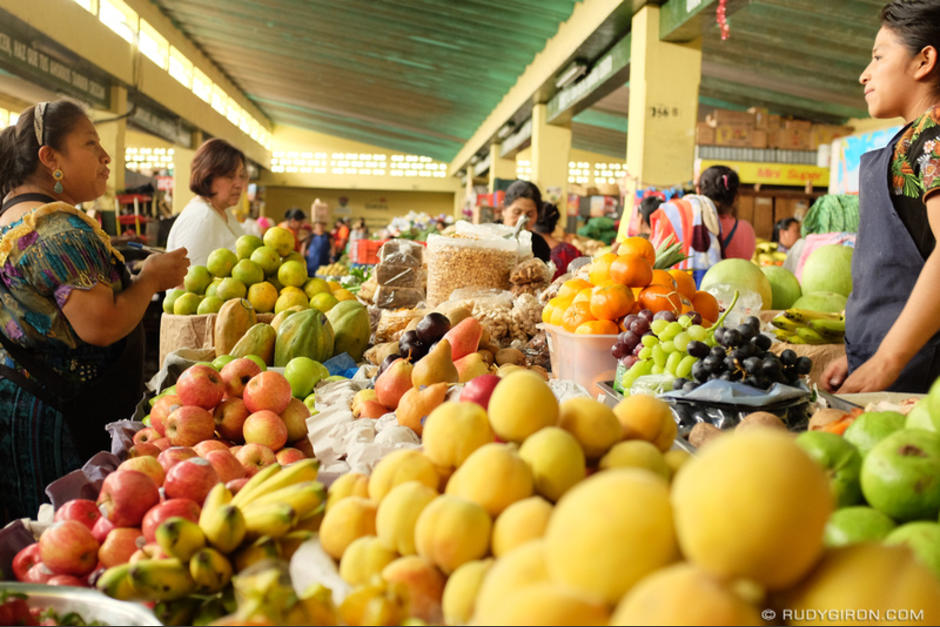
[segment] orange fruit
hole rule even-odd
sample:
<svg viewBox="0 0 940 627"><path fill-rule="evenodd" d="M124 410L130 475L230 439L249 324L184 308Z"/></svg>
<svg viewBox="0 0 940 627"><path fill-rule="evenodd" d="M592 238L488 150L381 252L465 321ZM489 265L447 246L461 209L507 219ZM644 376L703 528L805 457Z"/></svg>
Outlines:
<svg viewBox="0 0 940 627"><path fill-rule="evenodd" d="M541 317L542 323L550 324L552 315L556 308L549 303L544 306L542 312Z"/></svg>
<svg viewBox="0 0 940 627"><path fill-rule="evenodd" d="M645 257L651 266L655 264L656 259L655 254L655 249L652 244L648 239L641 237L630 237L621 242L618 250L618 254L633 254Z"/></svg>
<svg viewBox="0 0 940 627"><path fill-rule="evenodd" d="M620 255L610 264L609 271L610 279L616 283L633 287L642 287L649 284L653 276L654 272L651 265L644 257L632 254Z"/></svg>
<svg viewBox="0 0 940 627"><path fill-rule="evenodd" d="M579 291L572 300L571 303L590 302L593 287L588 287Z"/></svg>
<svg viewBox="0 0 940 627"><path fill-rule="evenodd" d="M715 297L705 291L696 291L691 299L692 308L701 315L704 320L714 323L719 318L719 305Z"/></svg>
<svg viewBox="0 0 940 627"><path fill-rule="evenodd" d="M599 320L613 321L621 318L629 313L634 303L633 293L625 285L615 285L595 287L592 291L590 302L590 310L592 315Z"/></svg>
<svg viewBox="0 0 940 627"><path fill-rule="evenodd" d="M673 288L668 287L664 285L654 284L644 289L640 294L639 301L641 306L654 312L665 311L671 311L678 315L681 311L681 298L678 292Z"/></svg>
<svg viewBox="0 0 940 627"><path fill-rule="evenodd" d="M575 295L583 289L592 287L592 284L585 280L580 278L574 278L564 282L558 292L556 297L569 300L573 299Z"/></svg>
<svg viewBox="0 0 940 627"><path fill-rule="evenodd" d="M696 292L695 280L689 272L675 268L668 270L668 272L675 282L678 290L685 298L691 300Z"/></svg>
<svg viewBox="0 0 940 627"><path fill-rule="evenodd" d="M590 267L589 274L589 279L592 284L598 285L606 281L610 280L609 270L613 261L617 259L617 255L610 253L606 253L594 259Z"/></svg>
<svg viewBox="0 0 940 627"><path fill-rule="evenodd" d="M582 323L575 329L574 333L579 334L606 335L616 335L619 331L617 324L609 320L595 320Z"/></svg>
<svg viewBox="0 0 940 627"><path fill-rule="evenodd" d="M588 302L573 302L565 311L562 317L562 325L565 330L574 333L577 328L582 324L594 320L594 318L590 311L590 306Z"/></svg>
<svg viewBox="0 0 940 627"><path fill-rule="evenodd" d="M550 317L549 324L561 327L563 324L563 317L566 311L567 311L567 307L563 308L559 307L555 307Z"/></svg>
<svg viewBox="0 0 940 627"><path fill-rule="evenodd" d="M668 271L660 269L654 269L652 279L649 284L663 285L674 289L678 288L676 282Z"/></svg>

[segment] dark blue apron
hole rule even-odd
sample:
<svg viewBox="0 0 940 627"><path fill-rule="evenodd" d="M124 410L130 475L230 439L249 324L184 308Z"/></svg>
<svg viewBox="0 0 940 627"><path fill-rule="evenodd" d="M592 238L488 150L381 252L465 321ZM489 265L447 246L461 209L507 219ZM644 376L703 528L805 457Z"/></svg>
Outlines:
<svg viewBox="0 0 940 627"><path fill-rule="evenodd" d="M846 349L850 374L873 355L906 304L925 261L897 212L890 195L888 174L895 144L905 129L901 130L885 148L863 154L860 166L859 195L860 221L852 263L853 290L846 305ZM914 356L888 390L912 393L925 393L940 374L940 332Z"/></svg>

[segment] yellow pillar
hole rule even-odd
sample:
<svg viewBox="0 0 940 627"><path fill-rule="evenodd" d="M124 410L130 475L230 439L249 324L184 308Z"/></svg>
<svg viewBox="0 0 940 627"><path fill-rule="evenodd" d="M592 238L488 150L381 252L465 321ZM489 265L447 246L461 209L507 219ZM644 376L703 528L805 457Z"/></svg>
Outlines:
<svg viewBox="0 0 940 627"><path fill-rule="evenodd" d="M128 108L126 87L112 87L111 92L111 103L108 110L91 112L102 146L107 152L112 160L109 166L110 172L105 193L102 197L96 199L90 208L97 212L110 212L104 219L103 225L116 224L115 201L116 193L122 191L125 187L125 156L127 123L126 118L112 119L126 113Z"/></svg>
<svg viewBox="0 0 940 627"><path fill-rule="evenodd" d="M500 156L501 144L493 142L490 146L490 160L488 189L489 193L495 192L496 179L515 179L516 175L516 164L515 159L504 158Z"/></svg>
<svg viewBox="0 0 940 627"><path fill-rule="evenodd" d="M569 153L571 149L571 126L560 126L547 123L547 104L537 104L533 106L532 117L531 162L532 170L531 180L540 188L544 200L556 203L562 212L567 198Z"/></svg>
<svg viewBox="0 0 940 627"><path fill-rule="evenodd" d="M176 214L180 213L186 205L195 195L190 189L191 166L195 151L191 148L178 146L174 146L173 175L172 212Z"/></svg>
<svg viewBox="0 0 940 627"><path fill-rule="evenodd" d="M660 6L648 4L632 17L627 152L627 167L631 178L627 187L625 214L618 239L624 236L633 209L632 201L638 188L653 186L671 186L691 180L693 175L695 127L697 121L698 95L701 76L701 39L686 43L670 43L659 40Z"/></svg>

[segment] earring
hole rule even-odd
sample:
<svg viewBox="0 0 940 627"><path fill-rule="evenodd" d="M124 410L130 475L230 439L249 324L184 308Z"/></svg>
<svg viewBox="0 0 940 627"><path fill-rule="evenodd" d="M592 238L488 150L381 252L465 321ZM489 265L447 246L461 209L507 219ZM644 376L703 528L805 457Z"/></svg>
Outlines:
<svg viewBox="0 0 940 627"><path fill-rule="evenodd" d="M54 192L57 194L61 194L63 191L62 179L64 178L64 174L61 169L56 169L53 173L53 177L56 181L54 188Z"/></svg>

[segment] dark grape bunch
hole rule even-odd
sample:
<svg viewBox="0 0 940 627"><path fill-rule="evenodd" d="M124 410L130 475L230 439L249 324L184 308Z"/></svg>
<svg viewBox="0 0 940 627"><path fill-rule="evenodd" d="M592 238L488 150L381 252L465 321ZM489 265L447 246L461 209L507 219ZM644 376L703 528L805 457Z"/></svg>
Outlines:
<svg viewBox="0 0 940 627"><path fill-rule="evenodd" d="M424 357L437 342L441 340L451 327L450 320L443 314L436 312L431 312L419 321L415 329L409 330L403 333L399 340L399 352L388 355L379 366L378 374L382 373L393 362L402 356L413 363Z"/></svg>
<svg viewBox="0 0 940 627"><path fill-rule="evenodd" d="M700 314L693 311L677 316L670 311L653 312L645 308L638 313L625 316L623 323L624 329L611 349L613 355L626 370L620 383L626 390L637 377L649 374L670 374L676 376L688 376L697 359L685 353L687 344L695 340L707 340L709 331L701 325L702 319Z"/></svg>
<svg viewBox="0 0 940 627"><path fill-rule="evenodd" d="M794 351L787 349L778 356L768 351L772 342L770 338L759 331L760 322L755 316L746 317L737 327L719 327L714 330L714 346L698 341L689 342L686 351L700 360L691 368L691 377L678 377L674 383L674 389L688 391L707 381L716 379L743 383L759 389L768 389L775 383L793 385L797 383L800 376L808 374L812 367L812 361L806 357L798 357Z"/></svg>

